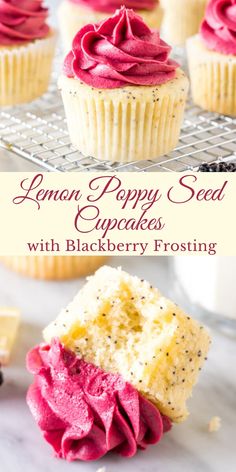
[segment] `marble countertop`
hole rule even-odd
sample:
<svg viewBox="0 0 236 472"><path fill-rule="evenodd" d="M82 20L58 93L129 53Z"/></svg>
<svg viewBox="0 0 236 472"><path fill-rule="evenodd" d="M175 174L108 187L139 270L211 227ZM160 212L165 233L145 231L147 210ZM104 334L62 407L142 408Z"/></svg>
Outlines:
<svg viewBox="0 0 236 472"><path fill-rule="evenodd" d="M28 349L41 340L41 330L76 293L83 280L66 282L40 282L24 278L0 266L0 305L12 305L21 308L23 321L10 366L4 369L5 382L0 391L0 471L5 472L55 472L55 467L58 472L95 472L101 467L105 467L107 472L118 472L122 469L127 472L223 472L234 472L236 462L235 434L236 414L236 341L212 330L213 343L209 358L201 374L199 383L194 390L194 396L189 402L190 417L186 422L173 428L157 446L152 446L145 452L140 452L134 458L127 460L111 454L98 462L84 463L68 463L54 458L50 446L45 443L26 405L25 396L32 377L25 371L25 355ZM157 285L166 294L171 296L167 263L167 258L127 258L112 258L111 265L122 265L124 269L148 279L152 283ZM213 415L222 418L222 427L218 432L210 434L207 430L207 424Z"/></svg>

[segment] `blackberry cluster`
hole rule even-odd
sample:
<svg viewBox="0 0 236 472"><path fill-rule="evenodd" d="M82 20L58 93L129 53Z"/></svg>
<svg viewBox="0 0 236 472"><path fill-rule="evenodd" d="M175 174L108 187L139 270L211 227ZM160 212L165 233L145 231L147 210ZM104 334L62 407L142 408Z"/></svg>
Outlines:
<svg viewBox="0 0 236 472"><path fill-rule="evenodd" d="M198 171L201 172L236 172L236 162L220 162L216 163L205 163L200 166L199 167Z"/></svg>
<svg viewBox="0 0 236 472"><path fill-rule="evenodd" d="M3 383L3 375L1 371L0 372L0 387Z"/></svg>

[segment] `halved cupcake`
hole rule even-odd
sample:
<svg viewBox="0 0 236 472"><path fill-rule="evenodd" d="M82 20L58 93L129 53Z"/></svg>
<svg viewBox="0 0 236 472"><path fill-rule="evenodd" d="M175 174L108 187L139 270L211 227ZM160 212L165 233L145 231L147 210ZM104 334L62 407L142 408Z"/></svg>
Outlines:
<svg viewBox="0 0 236 472"><path fill-rule="evenodd" d="M203 22L202 22L199 34L189 39L187 43L187 49L190 74L192 95L194 103L207 110L213 112L221 113L227 115L236 116L236 5L235 0L210 0L208 4Z"/></svg>
<svg viewBox="0 0 236 472"><path fill-rule="evenodd" d="M144 20L150 28L160 29L163 13L159 0L63 0L59 6L58 15L60 29L65 50L70 51L72 41L77 32L86 24L100 22L114 13L116 9L124 5L126 7L135 10Z"/></svg>
<svg viewBox="0 0 236 472"><path fill-rule="evenodd" d="M210 340L206 330L174 304L163 296L147 282L117 269L104 266L91 278L69 306L44 330L44 343L36 347L28 354L27 361L28 368L35 376L34 384L28 389L27 402L45 438L52 446L57 456L69 460L90 460L97 459L111 450L125 456L133 456L138 449L146 449L147 445L157 443L165 432L171 428L172 423L183 421L188 415L186 404L208 351Z"/></svg>
<svg viewBox="0 0 236 472"><path fill-rule="evenodd" d="M131 10L121 8L110 18L96 25L88 25L81 29L73 40L72 49L65 60L63 73L59 79L59 87L62 94L71 142L86 156L91 156L97 159L115 162L128 162L137 160L154 159L173 150L178 141L188 89L188 79L177 63L169 58L171 48L161 39L157 31L150 30L140 17Z"/></svg>
<svg viewBox="0 0 236 472"><path fill-rule="evenodd" d="M47 90L50 78L52 62L55 50L56 34L54 30L48 26L47 21L48 13L48 9L44 8L42 0L24 0L17 2L14 0L0 0L0 106L13 105L29 102L43 94Z"/></svg>

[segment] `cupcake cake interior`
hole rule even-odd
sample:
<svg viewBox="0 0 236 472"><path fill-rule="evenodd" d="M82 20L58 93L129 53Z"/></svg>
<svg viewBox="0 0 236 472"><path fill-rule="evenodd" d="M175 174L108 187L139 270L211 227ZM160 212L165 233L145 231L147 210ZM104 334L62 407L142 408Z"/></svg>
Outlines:
<svg viewBox="0 0 236 472"><path fill-rule="evenodd" d="M28 353L27 362L29 371L34 374L35 380L28 392L27 399L29 407L45 438L52 446L57 456L69 460L91 460L99 458L111 450L127 457L133 456L138 449L145 449L151 444L156 444L171 427L173 422L183 421L188 415L186 404L208 351L210 340L207 331L172 302L164 297L146 281L130 275L120 269L103 266L88 281L75 298L43 332L45 342L34 348Z"/></svg>

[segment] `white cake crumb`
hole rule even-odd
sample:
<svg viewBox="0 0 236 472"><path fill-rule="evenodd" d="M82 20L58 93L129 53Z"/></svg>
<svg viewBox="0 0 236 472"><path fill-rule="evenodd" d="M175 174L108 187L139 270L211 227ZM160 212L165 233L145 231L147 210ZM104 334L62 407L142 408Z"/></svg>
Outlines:
<svg viewBox="0 0 236 472"><path fill-rule="evenodd" d="M99 472L106 472L106 468L104 467L100 468L96 471Z"/></svg>
<svg viewBox="0 0 236 472"><path fill-rule="evenodd" d="M216 432L220 429L221 425L221 418L217 416L213 416L209 422L208 425L208 430L210 433L215 432Z"/></svg>
<svg viewBox="0 0 236 472"><path fill-rule="evenodd" d="M193 386L196 382L203 364L207 357L210 341L209 335L206 330L172 302L161 295L159 291L143 279L130 275L124 271L103 265L89 280L79 292L74 299L44 331L44 339L49 344L53 338L59 338L66 347L74 352L79 352L84 360L92 363L107 372L117 372L137 390L155 404L159 410L173 421L180 422L187 418L188 414L186 402L191 395Z"/></svg>

